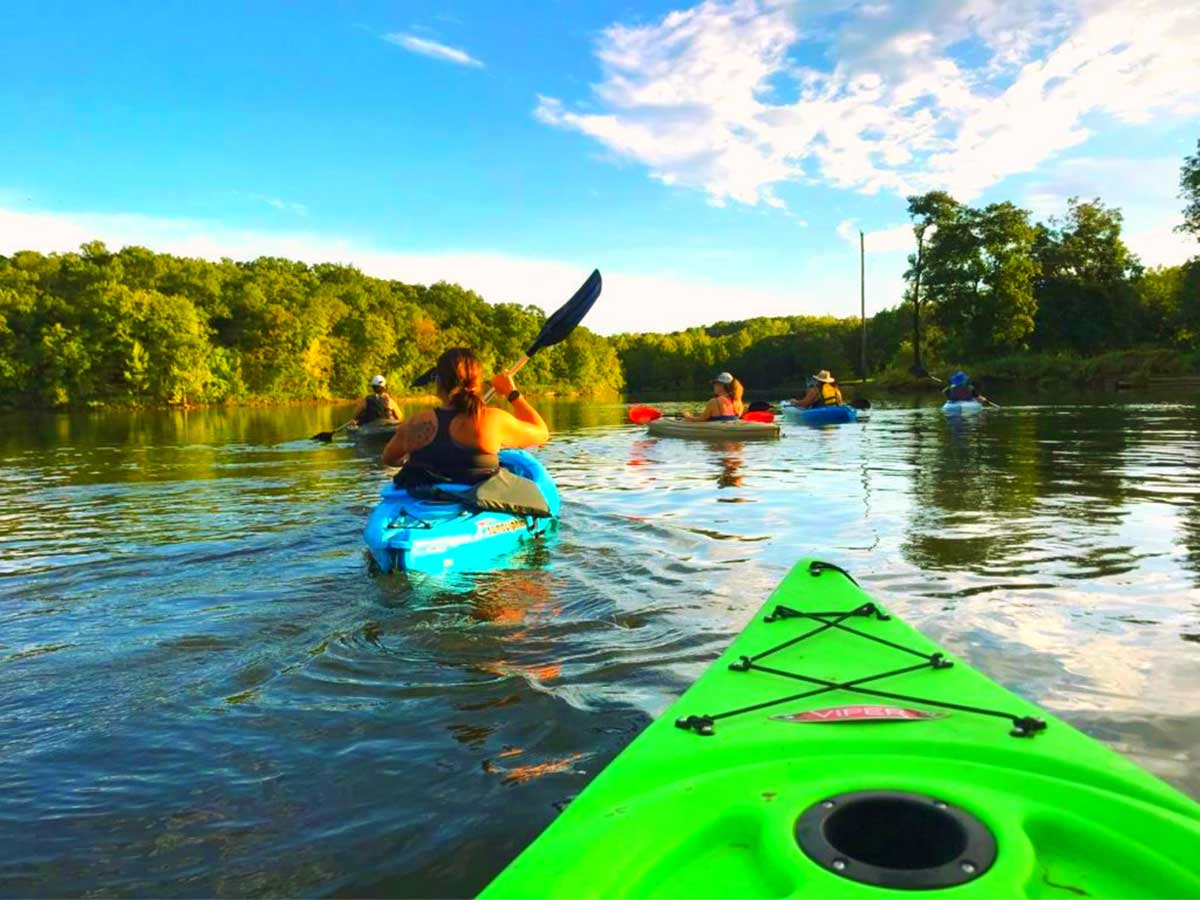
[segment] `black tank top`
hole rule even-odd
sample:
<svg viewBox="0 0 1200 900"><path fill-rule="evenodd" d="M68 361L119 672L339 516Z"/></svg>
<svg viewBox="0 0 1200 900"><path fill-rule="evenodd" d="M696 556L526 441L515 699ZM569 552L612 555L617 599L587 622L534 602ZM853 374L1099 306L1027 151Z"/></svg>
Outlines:
<svg viewBox="0 0 1200 900"><path fill-rule="evenodd" d="M387 393L377 395L373 394L366 397L363 411L355 418L360 425L379 419L390 418L390 414Z"/></svg>
<svg viewBox="0 0 1200 900"><path fill-rule="evenodd" d="M436 409L438 427L434 439L427 445L409 454L409 460L402 473L407 473L405 481L414 476L426 476L429 481L445 481L464 484L475 484L493 475L499 467L499 457L495 454L489 454L463 446L454 441L450 434L450 424L459 413L455 410Z"/></svg>

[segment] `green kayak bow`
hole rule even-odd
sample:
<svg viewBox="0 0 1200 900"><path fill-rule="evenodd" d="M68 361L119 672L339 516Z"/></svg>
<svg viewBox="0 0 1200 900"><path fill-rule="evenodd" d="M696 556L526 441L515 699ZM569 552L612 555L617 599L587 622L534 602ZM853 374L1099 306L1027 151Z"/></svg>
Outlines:
<svg viewBox="0 0 1200 900"><path fill-rule="evenodd" d="M623 751L538 839L483 891L484 898L677 897L909 897L925 891L949 897L1200 897L1200 806L1121 756L974 671L878 605L841 568L805 559L779 585L758 617L676 704Z"/></svg>

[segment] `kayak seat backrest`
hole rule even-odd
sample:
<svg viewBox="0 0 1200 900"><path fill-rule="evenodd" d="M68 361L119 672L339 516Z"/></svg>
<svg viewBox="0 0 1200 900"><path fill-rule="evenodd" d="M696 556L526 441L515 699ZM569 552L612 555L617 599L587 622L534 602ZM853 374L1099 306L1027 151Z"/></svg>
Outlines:
<svg viewBox="0 0 1200 900"><path fill-rule="evenodd" d="M511 449L502 449L499 454L501 468L534 482L544 498L551 516L559 516L560 500L556 484L537 458L532 454L523 450Z"/></svg>
<svg viewBox="0 0 1200 900"><path fill-rule="evenodd" d="M411 499L419 500L422 504L447 506L458 505L474 510L498 511L516 515L536 517L553 517L559 514L559 498L555 484L537 459L523 450L500 450L501 467L497 474L478 484L470 485L453 483L421 484L404 487L388 484L381 492L384 500L400 501Z"/></svg>
<svg viewBox="0 0 1200 900"><path fill-rule="evenodd" d="M433 486L434 495L456 500L473 509L500 512L516 515L536 517L549 517L553 515L546 498L533 480L502 468L498 473L485 481L464 490L451 490L447 485Z"/></svg>

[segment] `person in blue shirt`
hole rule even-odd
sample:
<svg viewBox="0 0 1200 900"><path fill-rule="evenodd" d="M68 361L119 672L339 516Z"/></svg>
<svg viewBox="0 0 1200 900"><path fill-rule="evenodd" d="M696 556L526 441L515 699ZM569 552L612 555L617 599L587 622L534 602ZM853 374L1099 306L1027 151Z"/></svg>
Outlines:
<svg viewBox="0 0 1200 900"><path fill-rule="evenodd" d="M971 382L969 377L965 372L958 370L950 377L949 382L943 392L947 399L952 402L976 401L987 404L987 398L981 395Z"/></svg>

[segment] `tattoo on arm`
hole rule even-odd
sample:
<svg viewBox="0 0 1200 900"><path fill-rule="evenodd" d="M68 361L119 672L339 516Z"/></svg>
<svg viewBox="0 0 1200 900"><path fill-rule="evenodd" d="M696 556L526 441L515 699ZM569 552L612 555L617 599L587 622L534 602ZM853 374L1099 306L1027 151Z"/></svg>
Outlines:
<svg viewBox="0 0 1200 900"><path fill-rule="evenodd" d="M402 465L409 454L431 443L436 433L437 425L432 416L418 416L413 419L401 423L382 453L382 460L389 465Z"/></svg>
<svg viewBox="0 0 1200 900"><path fill-rule="evenodd" d="M436 422L424 417L406 423L406 452L410 453L431 443L434 438L437 429Z"/></svg>

